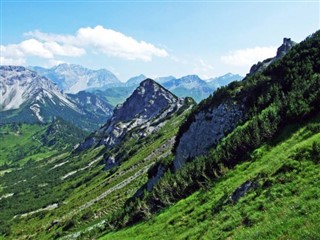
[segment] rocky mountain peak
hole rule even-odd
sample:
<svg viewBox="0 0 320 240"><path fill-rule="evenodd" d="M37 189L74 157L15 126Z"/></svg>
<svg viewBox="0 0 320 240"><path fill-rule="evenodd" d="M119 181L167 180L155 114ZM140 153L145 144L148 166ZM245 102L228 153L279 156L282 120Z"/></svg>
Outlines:
<svg viewBox="0 0 320 240"><path fill-rule="evenodd" d="M284 38L283 40L283 44L277 49L277 53L276 58L279 58L283 56L295 45L297 44L290 39L292 38Z"/></svg>
<svg viewBox="0 0 320 240"><path fill-rule="evenodd" d="M283 44L277 49L277 53L275 57L266 59L264 61L260 62L260 61L256 64L253 65L250 69L250 71L248 75L251 75L258 71L261 71L268 67L270 64L276 60L277 60L284 56L292 47L296 45L296 43L289 38L284 38L283 40Z"/></svg>
<svg viewBox="0 0 320 240"><path fill-rule="evenodd" d="M147 79L142 81L139 86L126 101L122 104L117 106L114 111L114 115L113 119L116 121L127 121L136 117L143 119L149 119L157 115L158 113L169 105L174 103L178 101L178 98L153 80L151 79Z"/></svg>
<svg viewBox="0 0 320 240"><path fill-rule="evenodd" d="M151 79L143 80L128 99L124 103L117 106L114 110L112 118L101 128L90 137L85 140L79 147L80 150L99 145L105 145L106 147L110 147L119 143L129 134L130 136L141 137L146 136L162 127L163 126L168 115L174 114L180 107L184 105L184 100L177 97L160 85Z"/></svg>
<svg viewBox="0 0 320 240"><path fill-rule="evenodd" d="M49 96L56 95L61 98L65 99L65 97L54 83L53 83L46 78L39 75L35 72L25 68L21 66L0 66L1 73L0 76L0 88L1 92L0 110L3 111L7 110L18 109L24 102L29 101L37 101L42 97L38 94L44 94Z"/></svg>

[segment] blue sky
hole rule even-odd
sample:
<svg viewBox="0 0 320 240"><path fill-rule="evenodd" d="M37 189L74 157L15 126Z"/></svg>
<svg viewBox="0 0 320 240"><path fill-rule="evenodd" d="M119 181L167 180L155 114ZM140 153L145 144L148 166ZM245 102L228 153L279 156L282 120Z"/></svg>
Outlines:
<svg viewBox="0 0 320 240"><path fill-rule="evenodd" d="M189 74L197 74L204 78L215 77L229 72L238 73L243 75L249 71L250 66L258 61L275 55L277 47L281 45L283 37L290 37L298 43L320 28L320 1L54 1L17 1L1 0L1 64L52 66L61 62L76 63L93 69L106 68L115 73L120 80L126 80L131 77L142 73L149 77L173 75L177 77Z"/></svg>

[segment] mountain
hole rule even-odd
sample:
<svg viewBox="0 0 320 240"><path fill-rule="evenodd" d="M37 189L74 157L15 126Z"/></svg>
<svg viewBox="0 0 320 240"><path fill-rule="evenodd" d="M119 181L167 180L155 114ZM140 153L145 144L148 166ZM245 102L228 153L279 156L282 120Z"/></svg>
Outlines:
<svg viewBox="0 0 320 240"><path fill-rule="evenodd" d="M123 105L116 108L113 116L101 129L93 133L81 144L94 138L98 141L90 147L68 151L58 151L53 155L44 148L43 158L39 159L32 151L28 152L28 159L35 159L21 166L11 164L0 166L0 179L1 183L0 196L0 236L9 239L22 239L31 236L35 239L55 239L63 237L74 239L78 238L92 239L92 234L106 223L106 219L117 213L127 200L138 191L148 178L150 167L170 155L178 128L190 112L195 103L191 98L180 99L152 80L146 79L139 86ZM41 132L40 136L48 136L47 140L36 137L37 140L30 138L33 134L23 135L23 146L31 146L28 144L43 142L49 143L53 142L50 134L60 129L59 124ZM11 151L4 149L8 153L14 152L17 146L12 146ZM11 134L19 134L19 130Z"/></svg>
<svg viewBox="0 0 320 240"><path fill-rule="evenodd" d="M174 76L167 76L165 77L159 77L155 78L155 81L161 84L162 84L169 81L176 79Z"/></svg>
<svg viewBox="0 0 320 240"><path fill-rule="evenodd" d="M105 89L97 89L92 91L92 93L98 96L108 102L114 107L115 107L119 104L123 103L132 93L137 86L133 85L129 86L117 86Z"/></svg>
<svg viewBox="0 0 320 240"><path fill-rule="evenodd" d="M138 138L149 135L163 126L165 120L171 115L178 111L184 104L184 99L180 99L151 79L146 79L145 81L141 82L139 86L125 102L117 106L114 110L113 115L107 123L107 124L102 127L81 143L78 149L83 150L95 146L95 147L103 145L109 148L119 143L130 134ZM134 128L135 132L131 132Z"/></svg>
<svg viewBox="0 0 320 240"><path fill-rule="evenodd" d="M144 80L148 78L144 75L142 74L137 76L136 76L129 79L127 81L125 84L127 86L132 86L136 87L140 85L139 84Z"/></svg>
<svg viewBox="0 0 320 240"><path fill-rule="evenodd" d="M33 67L31 68L40 75L44 76L48 78L58 85L60 89L67 93L76 93L84 90L98 88L104 88L112 86L121 84L121 83L114 74L109 71L105 69L96 70L92 70L75 64L67 64L65 63L48 69L40 67Z"/></svg>
<svg viewBox="0 0 320 240"><path fill-rule="evenodd" d="M243 77L237 74L227 73L227 74L217 77L209 79L207 81L208 84L211 88L216 89L220 87L225 86L234 81L239 81L243 79Z"/></svg>
<svg viewBox="0 0 320 240"><path fill-rule="evenodd" d="M82 111L87 113L88 114L93 114L104 120L109 118L112 116L113 106L107 101L102 97L100 97L93 93L84 91L81 91L76 94L67 94L68 98L72 100Z"/></svg>
<svg viewBox="0 0 320 240"><path fill-rule="evenodd" d="M320 64L320 30L299 44L295 45L284 55L263 69L218 89L209 97L196 104L189 98L181 99L150 79L143 81L127 100L115 109L112 117L98 130L91 134L72 150L57 152L53 155L44 150L42 159L30 150L28 158L36 158L19 166L11 163L0 166L0 239L11 239L188 239L319 239L319 201L320 191L318 181L320 177ZM15 145L11 137L24 146L36 141L26 135L19 140L19 133L24 131L15 126L0 128L8 148L0 152L19 153L19 146ZM52 130L41 132L46 136L59 130L59 123Z"/></svg>
<svg viewBox="0 0 320 240"><path fill-rule="evenodd" d="M320 235L318 228L318 213L320 209L317 200L320 192L314 181L314 177L320 177L320 171L317 166L320 161L320 113L319 109L320 99L320 70L319 66L320 30L280 56L265 68L248 75L241 81L237 81L219 89L193 109L191 113L180 127L176 137L172 157L156 164L150 171L148 183L139 191L143 194L128 201L121 213L112 221L114 225L107 228L109 232L104 239L126 239L134 233L137 239L190 238L219 238L252 239L258 236L264 239L279 239L284 238L301 239L307 235L311 239L317 239ZM303 207L310 209L302 214L291 209ZM114 231L124 228L118 232Z"/></svg>
<svg viewBox="0 0 320 240"><path fill-rule="evenodd" d="M94 130L109 118L112 107L105 101L88 94L71 95L70 97L62 92L58 87L48 79L39 75L35 72L19 66L0 66L1 73L0 78L1 99L0 106L0 123L19 122L33 123L38 122L43 123L52 121L54 117L59 116L66 120L75 124L78 126L88 130ZM96 106L91 105L96 103Z"/></svg>
<svg viewBox="0 0 320 240"><path fill-rule="evenodd" d="M213 91L204 80L200 79L197 75L189 75L176 79L172 79L168 81L162 83L163 86L171 91L175 94L180 97L185 97L187 96L191 97L198 102L205 98L209 96Z"/></svg>
<svg viewBox="0 0 320 240"><path fill-rule="evenodd" d="M251 75L256 72L258 71L262 71L263 70L272 63L277 60L284 56L292 47L296 45L296 43L289 38L284 38L283 41L283 43L277 50L276 56L272 58L266 59L263 61L253 65L250 69L249 73L247 74Z"/></svg>

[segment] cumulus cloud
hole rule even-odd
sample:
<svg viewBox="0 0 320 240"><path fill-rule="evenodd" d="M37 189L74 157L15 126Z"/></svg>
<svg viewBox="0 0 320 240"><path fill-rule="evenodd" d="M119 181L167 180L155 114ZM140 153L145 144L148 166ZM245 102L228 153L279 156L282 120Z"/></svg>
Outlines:
<svg viewBox="0 0 320 240"><path fill-rule="evenodd" d="M45 33L38 30L33 30L35 31L32 31L24 33L24 36L34 38L40 41L45 42L56 42L70 44L74 42L75 42L75 37L71 35L67 35L50 33Z"/></svg>
<svg viewBox="0 0 320 240"><path fill-rule="evenodd" d="M254 48L241 49L239 50L229 52L228 54L221 57L222 62L226 63L224 64L240 67L249 67L254 64L258 62L266 59L275 56L277 48L275 47L256 47Z"/></svg>
<svg viewBox="0 0 320 240"><path fill-rule="evenodd" d="M4 65L6 64L11 65L21 65L25 64L28 57L33 56L46 59L54 60L55 56L59 56L78 57L85 54L85 50L81 48L69 45L64 44L60 44L54 41L48 42L42 42L36 39L33 38L23 41L18 44L1 45L1 64Z"/></svg>
<svg viewBox="0 0 320 240"><path fill-rule="evenodd" d="M153 56L162 57L168 56L168 53L163 49L158 48L151 44L144 41L138 41L134 39L119 32L117 32L111 29L106 29L101 26L97 26L94 28L83 28L79 29L75 38L78 44L84 46L90 46L95 48L106 54L130 60L135 60L137 59L145 61L151 61Z"/></svg>
<svg viewBox="0 0 320 240"><path fill-rule="evenodd" d="M131 37L119 32L99 26L93 27L80 28L75 35L65 35L48 33L44 33L38 30L25 33L25 36L33 38L43 43L50 50L56 54L68 56L72 56L72 54L82 54L85 49L90 49L94 52L129 60L136 60L151 61L153 57L167 57L168 53L165 49L157 48L153 44L142 41L138 41ZM69 48L64 48L65 44Z"/></svg>
<svg viewBox="0 0 320 240"><path fill-rule="evenodd" d="M28 39L16 44L1 45L1 64L11 64L18 65L25 64L29 57L38 57L46 60L46 63L51 64L56 62L58 63L57 57L80 57L90 52L98 54L103 54L129 60L134 60L151 61L153 57L167 57L169 53L164 49L158 48L152 44L144 41L138 41L131 37L119 32L99 26L92 28L88 27L79 29L74 35L47 33L42 32L38 30L28 32L23 35Z"/></svg>

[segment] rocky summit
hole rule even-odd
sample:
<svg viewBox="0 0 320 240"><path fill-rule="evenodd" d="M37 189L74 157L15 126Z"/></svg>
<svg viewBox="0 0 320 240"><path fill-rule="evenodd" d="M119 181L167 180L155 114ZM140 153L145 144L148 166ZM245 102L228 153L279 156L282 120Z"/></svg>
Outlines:
<svg viewBox="0 0 320 240"><path fill-rule="evenodd" d="M264 70L267 67L276 60L277 60L284 56L292 47L296 45L296 43L289 38L285 38L283 39L283 43L277 50L277 52L275 57L266 59L263 61L253 65L250 69L249 75L251 75L256 72Z"/></svg>
<svg viewBox="0 0 320 240"><path fill-rule="evenodd" d="M124 103L117 106L114 110L112 118L101 128L85 140L77 149L84 149L99 145L105 145L106 147L110 147L120 142L129 134L133 136L140 137L146 136L153 132L154 132L163 126L167 118L178 110L184 105L184 99L177 97L150 78L145 80L146 81L141 82L139 86Z"/></svg>
<svg viewBox="0 0 320 240"><path fill-rule="evenodd" d="M77 94L66 94L60 90L58 86L49 79L33 71L21 66L0 66L0 124L13 122L34 123L44 123L51 122L54 117L60 117L69 122L73 123L79 127L91 131L95 130L109 118L113 107L103 99L88 93L81 92Z"/></svg>

